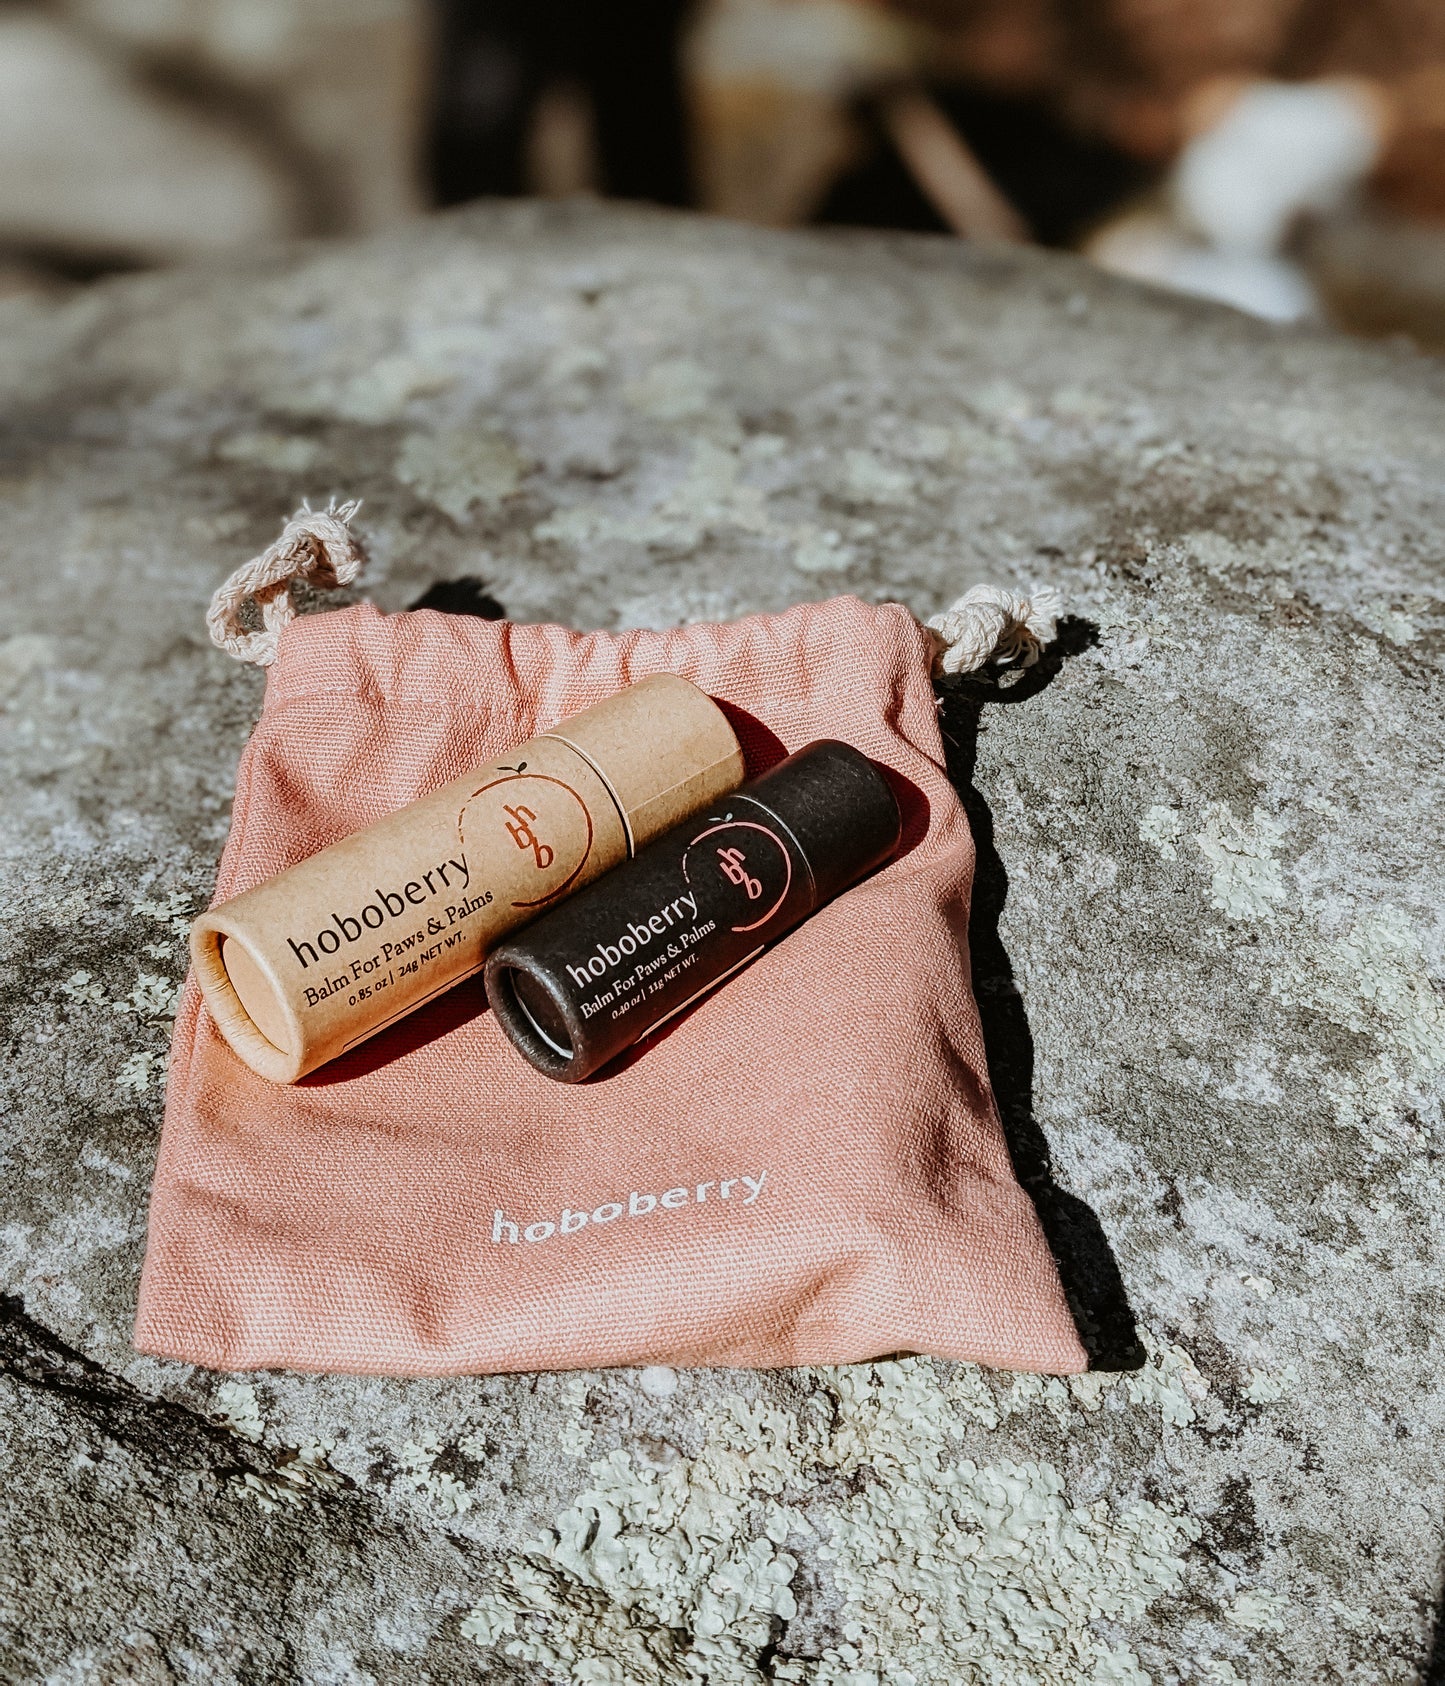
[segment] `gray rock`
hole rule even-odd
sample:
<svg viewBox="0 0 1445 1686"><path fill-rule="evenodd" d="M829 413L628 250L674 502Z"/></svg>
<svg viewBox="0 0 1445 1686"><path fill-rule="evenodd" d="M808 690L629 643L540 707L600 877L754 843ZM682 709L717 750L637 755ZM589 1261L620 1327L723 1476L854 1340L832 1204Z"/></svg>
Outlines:
<svg viewBox="0 0 1445 1686"><path fill-rule="evenodd" d="M929 1682L1412 1681L1427 1668L1445 1504L1439 1376L1445 985L1441 828L1445 369L1423 357L1251 322L1106 279L1067 259L903 238L781 235L624 210L517 207L435 222L386 239L112 283L65 302L0 300L5 420L0 767L5 1026L4 1601L5 1678L65 1681L682 1681ZM261 677L209 650L202 621L210 590L301 498L364 494L370 593L388 609L469 575L513 616L612 626L739 614L845 589L932 612L979 578L1064 587L1073 613L1049 659L1019 678L949 683L943 719L980 845L974 961L1000 1103L1100 1368L1070 1385L915 1359L830 1373L603 1373L418 1382L270 1374L228 1379L138 1357L128 1344L185 918L206 901Z"/></svg>

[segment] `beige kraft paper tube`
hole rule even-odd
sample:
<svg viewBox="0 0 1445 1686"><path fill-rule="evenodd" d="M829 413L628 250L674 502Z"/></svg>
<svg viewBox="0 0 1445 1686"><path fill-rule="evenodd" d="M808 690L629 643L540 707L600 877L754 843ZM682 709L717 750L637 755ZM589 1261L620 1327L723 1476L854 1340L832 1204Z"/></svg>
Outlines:
<svg viewBox="0 0 1445 1686"><path fill-rule="evenodd" d="M479 970L494 943L741 782L745 768L736 737L718 705L684 679L664 674L645 679L253 889L201 915L191 929L191 955L207 1007L232 1049L258 1073L277 1082L293 1082Z"/></svg>

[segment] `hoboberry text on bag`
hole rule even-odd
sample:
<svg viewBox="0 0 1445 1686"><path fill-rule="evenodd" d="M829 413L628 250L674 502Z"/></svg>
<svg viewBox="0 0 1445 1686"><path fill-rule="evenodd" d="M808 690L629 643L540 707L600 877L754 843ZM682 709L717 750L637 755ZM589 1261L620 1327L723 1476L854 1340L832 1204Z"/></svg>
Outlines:
<svg viewBox="0 0 1445 1686"><path fill-rule="evenodd" d="M588 1210L587 1206L575 1211L565 1205L555 1223L547 1218L525 1225L508 1219L500 1207L494 1210L492 1237L493 1243L541 1243L557 1235L574 1235L590 1225L596 1228L624 1218L635 1219L677 1211L687 1207L731 1201L748 1207L758 1200L768 1176L765 1170L753 1177L748 1175L673 1187L659 1194L631 1191L625 1204L619 1199L609 1199Z"/></svg>

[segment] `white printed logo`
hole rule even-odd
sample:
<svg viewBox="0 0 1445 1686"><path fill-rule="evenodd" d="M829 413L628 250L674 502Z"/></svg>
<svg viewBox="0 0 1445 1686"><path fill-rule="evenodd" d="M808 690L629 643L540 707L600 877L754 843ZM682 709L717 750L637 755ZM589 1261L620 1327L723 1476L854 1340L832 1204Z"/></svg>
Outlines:
<svg viewBox="0 0 1445 1686"><path fill-rule="evenodd" d="M519 1221L509 1220L500 1208L495 1208L492 1241L499 1244L541 1243L557 1235L573 1235L590 1225L604 1225L624 1217L634 1219L709 1203L711 1191L716 1190L713 1201L736 1201L745 1206L755 1203L763 1189L768 1172L762 1171L755 1177L743 1176L668 1189L660 1195L632 1190L625 1205L619 1200L606 1201L590 1210L564 1207L558 1221L539 1220L522 1227ZM733 1194L738 1189L746 1189L747 1193Z"/></svg>

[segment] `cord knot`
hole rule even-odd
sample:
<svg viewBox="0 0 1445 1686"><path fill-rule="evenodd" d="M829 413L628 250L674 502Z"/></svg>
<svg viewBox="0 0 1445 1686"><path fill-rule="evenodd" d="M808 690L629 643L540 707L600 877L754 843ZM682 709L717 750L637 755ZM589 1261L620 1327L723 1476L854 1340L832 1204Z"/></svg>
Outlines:
<svg viewBox="0 0 1445 1686"><path fill-rule="evenodd" d="M995 586L984 584L971 588L948 609L929 618L924 627L932 634L934 673L957 674L975 671L991 661L1016 662L1024 668L1035 664L1044 646L1053 640L1064 601L1056 590L1045 586L1026 596Z"/></svg>
<svg viewBox="0 0 1445 1686"><path fill-rule="evenodd" d="M361 543L350 533L349 524L361 506L359 499L338 504L333 498L325 510L314 511L305 503L286 523L280 536L263 553L237 569L213 595L206 621L213 644L238 660L265 667L275 662L281 633L296 616L289 587L298 578L324 590L353 583L366 559ZM246 630L240 620L246 602L255 602L261 617L260 629Z"/></svg>

